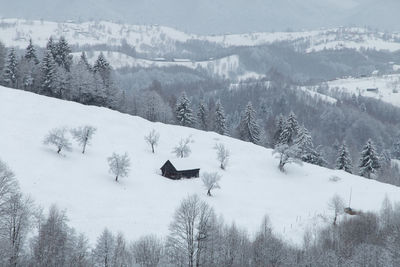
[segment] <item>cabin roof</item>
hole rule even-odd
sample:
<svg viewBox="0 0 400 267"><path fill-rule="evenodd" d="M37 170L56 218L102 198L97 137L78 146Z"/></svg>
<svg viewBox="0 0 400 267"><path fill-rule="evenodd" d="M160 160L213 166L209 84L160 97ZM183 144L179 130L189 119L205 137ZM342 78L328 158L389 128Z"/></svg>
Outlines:
<svg viewBox="0 0 400 267"><path fill-rule="evenodd" d="M183 159L181 158L177 159L169 160L178 171L187 170L200 169L195 167L197 166L191 161L187 159L183 158Z"/></svg>

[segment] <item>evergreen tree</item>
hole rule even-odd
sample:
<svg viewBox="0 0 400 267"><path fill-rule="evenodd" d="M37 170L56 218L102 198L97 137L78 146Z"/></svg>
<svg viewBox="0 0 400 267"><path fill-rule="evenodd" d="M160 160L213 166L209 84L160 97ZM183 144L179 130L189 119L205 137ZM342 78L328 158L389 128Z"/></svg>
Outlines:
<svg viewBox="0 0 400 267"><path fill-rule="evenodd" d="M94 75L87 68L84 62L81 60L76 64L71 67L71 75L73 78L71 81L71 99L80 103L92 105L94 104L95 82Z"/></svg>
<svg viewBox="0 0 400 267"><path fill-rule="evenodd" d="M393 145L392 150L392 156L396 159L400 159L400 135L397 135L396 140Z"/></svg>
<svg viewBox="0 0 400 267"><path fill-rule="evenodd" d="M57 64L62 67L66 70L69 71L72 63L72 56L70 55L71 51L71 50L65 38L62 36L57 44L55 45L54 50L55 50L54 59Z"/></svg>
<svg viewBox="0 0 400 267"><path fill-rule="evenodd" d="M343 170L349 173L352 173L353 166L352 165L352 161L348 151L348 149L345 143L343 143L341 147L339 149L338 156L336 162L336 169L341 170Z"/></svg>
<svg viewBox="0 0 400 267"><path fill-rule="evenodd" d="M300 151L300 158L301 158L309 152L313 147L313 143L312 138L309 132L304 126L300 126L295 141L294 139L294 144L297 145Z"/></svg>
<svg viewBox="0 0 400 267"><path fill-rule="evenodd" d="M312 147L314 147L312 138L309 132L304 126L300 126L295 140L294 141L294 146L296 146L299 152L298 157L300 159L304 162L320 166L326 166L327 164L326 160L323 157L320 152L319 152Z"/></svg>
<svg viewBox="0 0 400 267"><path fill-rule="evenodd" d="M111 67L110 65L104 56L103 53L100 53L93 67L93 70L94 72L99 74L102 80L103 84L107 87L109 87L111 84Z"/></svg>
<svg viewBox="0 0 400 267"><path fill-rule="evenodd" d="M199 103L197 115L197 120L199 129L204 130L208 130L207 111L207 109L203 101L202 101Z"/></svg>
<svg viewBox="0 0 400 267"><path fill-rule="evenodd" d="M228 131L226 124L226 119L224 110L222 105L220 101L218 100L216 104L215 119L214 126L214 130L218 133L222 135L227 135Z"/></svg>
<svg viewBox="0 0 400 267"><path fill-rule="evenodd" d="M239 128L238 130L240 139L251 142L255 144L259 144L261 140L261 129L258 123L256 118L256 114L255 110L254 110L251 102L250 101L247 105L243 115L239 124Z"/></svg>
<svg viewBox="0 0 400 267"><path fill-rule="evenodd" d="M81 54L79 62L80 63L86 66L87 70L90 71L92 70L92 67L88 61L87 57L85 52L83 51Z"/></svg>
<svg viewBox="0 0 400 267"><path fill-rule="evenodd" d="M318 149L310 149L310 150L306 155L302 157L302 161L305 162L315 165L321 166L324 167L328 165L327 161L325 159L321 153L319 151L319 147L316 148Z"/></svg>
<svg viewBox="0 0 400 267"><path fill-rule="evenodd" d="M16 55L15 50L14 48L11 48L10 52L9 52L4 70L3 79L5 85L11 87L15 87L17 86L18 72L18 63Z"/></svg>
<svg viewBox="0 0 400 267"><path fill-rule="evenodd" d="M179 124L183 126L191 126L193 125L195 121L192 110L190 106L191 102L190 101L187 97L185 92L183 92L176 105L175 111L176 119Z"/></svg>
<svg viewBox="0 0 400 267"><path fill-rule="evenodd" d="M280 144L286 144L290 146L293 144L299 130L299 127L297 119L294 113L292 112L291 112L288 117L286 121L280 136L279 141Z"/></svg>
<svg viewBox="0 0 400 267"><path fill-rule="evenodd" d="M279 144L279 142L280 136L284 128L285 124L285 118L281 113L276 119L276 124L275 128L276 128L273 138L274 146L278 144Z"/></svg>
<svg viewBox="0 0 400 267"><path fill-rule="evenodd" d="M380 163L382 168L390 168L391 164L391 155L389 151L385 149L380 153L379 160L380 158Z"/></svg>
<svg viewBox="0 0 400 267"><path fill-rule="evenodd" d="M25 55L25 59L29 60L27 61L32 61L36 64L40 63L39 62L39 61L36 54L36 50L34 46L33 47L32 38L31 40L30 38L29 43L26 49Z"/></svg>
<svg viewBox="0 0 400 267"><path fill-rule="evenodd" d="M51 52L50 50L47 50L45 56L42 61L41 70L42 81L41 84L41 93L45 95L52 96L54 95L54 91L56 87L56 83L57 67Z"/></svg>
<svg viewBox="0 0 400 267"><path fill-rule="evenodd" d="M377 172L375 171L381 167L380 163L378 155L377 155L375 147L371 139L369 139L363 149L361 153L361 157L359 167L360 169L358 174L367 178L371 178L371 174Z"/></svg>
<svg viewBox="0 0 400 267"><path fill-rule="evenodd" d="M56 43L54 42L53 37L50 37L46 45L46 50L51 52L51 54L53 57L54 60L56 56Z"/></svg>
<svg viewBox="0 0 400 267"><path fill-rule="evenodd" d="M56 66L55 78L55 82L53 90L54 96L55 96L61 99L72 99L71 84L71 78L72 80L70 73L64 68L60 66Z"/></svg>
<svg viewBox="0 0 400 267"><path fill-rule="evenodd" d="M93 71L97 81L99 77L101 82L97 87L98 93L96 96L100 101L99 105L103 106L107 106L111 108L115 108L120 99L121 95L119 90L114 86L111 76L112 69L110 65L101 52L93 67Z"/></svg>

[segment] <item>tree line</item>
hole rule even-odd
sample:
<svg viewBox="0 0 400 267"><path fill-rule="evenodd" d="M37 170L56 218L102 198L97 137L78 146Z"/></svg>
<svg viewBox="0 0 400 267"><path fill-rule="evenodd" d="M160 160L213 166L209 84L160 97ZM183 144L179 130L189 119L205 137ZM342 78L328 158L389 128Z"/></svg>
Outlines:
<svg viewBox="0 0 400 267"><path fill-rule="evenodd" d="M260 223L258 231L251 233L233 223L227 224L222 217L217 215L211 206L196 195L189 196L182 200L171 219L167 236L145 235L131 242L120 233L116 234L105 228L92 246L84 234L79 234L69 225L66 213L53 205L46 213L36 207L32 199L28 198L21 193L13 173L5 163L0 160L0 266L44 266L48 267L79 266L109 267L128 266L156 267L161 266L319 266L398 266L400 262L400 231L398 227L400 223L400 205L391 203L386 197L379 213L368 213L358 212L356 216L343 216L343 200L334 195L326 207L333 212L324 219L333 222L323 228L306 231L301 245L295 246L287 242L275 233L267 216Z"/></svg>

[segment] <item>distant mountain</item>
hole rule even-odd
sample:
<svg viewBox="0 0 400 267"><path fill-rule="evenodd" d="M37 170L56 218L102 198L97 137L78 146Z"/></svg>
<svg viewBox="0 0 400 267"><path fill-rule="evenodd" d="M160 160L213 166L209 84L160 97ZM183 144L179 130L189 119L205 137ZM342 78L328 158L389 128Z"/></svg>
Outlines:
<svg viewBox="0 0 400 267"><path fill-rule="evenodd" d="M341 0L337 1L331 0L226 0L204 0L200 1L190 0L137 0L133 1L125 0L87 0L83 1L75 0L66 1L60 0L22 0L16 1L0 0L0 17L16 17L34 19L44 18L43 19L63 21L71 19L77 20L106 19L138 24L160 24L170 26L193 33L210 34L214 33L264 31L293 29L293 30L352 25L369 26L376 28L395 30L400 30L397 13L400 8L400 1L394 0Z"/></svg>

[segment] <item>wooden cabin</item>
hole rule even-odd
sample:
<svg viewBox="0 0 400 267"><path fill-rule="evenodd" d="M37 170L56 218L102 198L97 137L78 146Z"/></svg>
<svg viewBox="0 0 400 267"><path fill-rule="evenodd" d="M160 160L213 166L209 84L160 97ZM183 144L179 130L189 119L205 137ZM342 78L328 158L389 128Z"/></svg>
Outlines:
<svg viewBox="0 0 400 267"><path fill-rule="evenodd" d="M181 170L177 170L173 164L168 160L167 160L164 165L160 168L163 176L171 179L176 180L183 178L195 178L199 177L199 173L200 169L195 169Z"/></svg>
<svg viewBox="0 0 400 267"><path fill-rule="evenodd" d="M367 92L371 92L378 93L379 89L377 88L367 88L366 90Z"/></svg>

